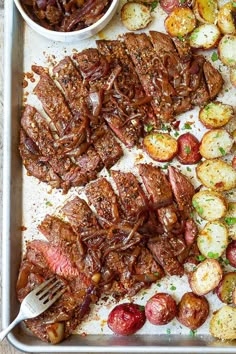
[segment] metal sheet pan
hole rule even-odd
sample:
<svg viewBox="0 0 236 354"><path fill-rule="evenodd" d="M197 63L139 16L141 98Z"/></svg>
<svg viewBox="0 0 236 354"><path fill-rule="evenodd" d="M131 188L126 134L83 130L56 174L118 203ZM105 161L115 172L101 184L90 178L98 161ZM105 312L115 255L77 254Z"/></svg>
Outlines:
<svg viewBox="0 0 236 354"><path fill-rule="evenodd" d="M19 118L22 107L23 92L22 87L23 72L29 71L31 64L46 64L49 56L55 55L57 60L67 54L71 53L74 48L80 50L86 47L94 46L94 38L67 46L44 39L33 32L24 24L12 1L8 1L5 5L5 56L4 69L5 79L4 102L4 130L3 213L3 299L2 308L3 328L16 316L19 308L15 293L15 287L22 251L22 240L30 239L30 235L39 236L36 227L42 219L46 213L57 213L58 206L64 203L65 199L58 190L50 194L46 185L40 184L33 178L26 176L18 153L19 125ZM23 352L62 352L66 353L75 352L98 352L103 353L107 352L180 353L236 353L236 343L229 343L218 341L209 336L207 329L208 323L193 337L189 335L189 330L180 328L176 323L171 328L171 335L166 333L167 326L156 327L148 325L139 332L141 334L128 337L119 337L112 335L108 328L104 328L103 334L100 325L102 318L106 318L109 308L100 304L78 330L77 334L86 331L87 336L74 335L59 345L54 346L43 343L36 338L31 336L22 326L17 328L7 337L11 344ZM121 33L125 30L117 25L118 21L118 16L105 32L100 33L100 38L115 38L117 34ZM137 149L119 162L116 168L129 169L142 151ZM229 91L226 84L224 94L219 98L224 102L236 105L236 92ZM177 289L174 295L179 300L184 289L188 289L183 280L174 279ZM199 111L195 109L181 118L181 124L190 119L194 121ZM144 304L146 299L156 291L153 286L148 294L142 294L137 297L137 301ZM173 279L166 278L160 289L169 289ZM211 310L217 309L221 304L215 299L213 303L210 294ZM163 26L154 21L151 29L164 30ZM195 126L195 132L199 137L204 133ZM21 225L27 225L27 231L22 234ZM92 315L99 313L100 317L98 323ZM30 96L29 103L39 104ZM78 191L71 191L67 197L72 195ZM225 76L224 67L221 73Z"/></svg>

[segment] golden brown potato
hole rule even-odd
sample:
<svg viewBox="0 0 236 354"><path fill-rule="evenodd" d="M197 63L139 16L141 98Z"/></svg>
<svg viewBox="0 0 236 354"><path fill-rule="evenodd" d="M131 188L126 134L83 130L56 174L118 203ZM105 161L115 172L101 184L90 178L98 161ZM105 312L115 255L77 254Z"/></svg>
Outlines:
<svg viewBox="0 0 236 354"><path fill-rule="evenodd" d="M194 330L200 327L206 320L209 314L209 305L207 299L203 296L199 296L191 292L187 292L189 293L185 293L181 299L180 303L178 305L178 312L177 317L178 321L184 325L192 330Z"/></svg>
<svg viewBox="0 0 236 354"><path fill-rule="evenodd" d="M191 9L187 8L175 8L166 19L165 21L165 25L166 29L170 36L175 37L179 37L185 36L190 33L192 32L196 25L196 19Z"/></svg>

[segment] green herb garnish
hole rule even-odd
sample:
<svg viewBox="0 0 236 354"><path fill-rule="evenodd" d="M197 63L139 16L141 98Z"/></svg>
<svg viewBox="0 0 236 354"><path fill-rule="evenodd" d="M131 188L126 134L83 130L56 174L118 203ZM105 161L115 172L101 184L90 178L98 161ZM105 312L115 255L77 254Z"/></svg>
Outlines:
<svg viewBox="0 0 236 354"><path fill-rule="evenodd" d="M225 150L221 147L219 147L219 150L223 157L224 155L225 157L226 153Z"/></svg>
<svg viewBox="0 0 236 354"><path fill-rule="evenodd" d="M176 287L173 285L171 285L170 290L174 291L175 289L176 291Z"/></svg>
<svg viewBox="0 0 236 354"><path fill-rule="evenodd" d="M158 1L153 1L151 4L151 12L153 12L157 6L158 5Z"/></svg>
<svg viewBox="0 0 236 354"><path fill-rule="evenodd" d="M189 146L185 146L184 151L187 153L185 154L189 154L191 152L191 148Z"/></svg>
<svg viewBox="0 0 236 354"><path fill-rule="evenodd" d="M212 61L214 62L218 60L218 56L216 52L213 52L211 58Z"/></svg>
<svg viewBox="0 0 236 354"><path fill-rule="evenodd" d="M185 129L188 130L186 129L191 130L192 129L191 125L189 123L185 123L183 129Z"/></svg>
<svg viewBox="0 0 236 354"><path fill-rule="evenodd" d="M207 257L212 259L216 259L219 258L219 253L208 252Z"/></svg>
<svg viewBox="0 0 236 354"><path fill-rule="evenodd" d="M236 224L236 217L228 217L224 219L226 220L225 221L227 225L232 225Z"/></svg>
<svg viewBox="0 0 236 354"><path fill-rule="evenodd" d="M200 255L196 257L198 261L203 261L207 258L205 256L201 255Z"/></svg>
<svg viewBox="0 0 236 354"><path fill-rule="evenodd" d="M203 209L196 200L193 200L192 203L198 214L201 215L203 214Z"/></svg>
<svg viewBox="0 0 236 354"><path fill-rule="evenodd" d="M154 127L150 124L148 124L144 126L145 133L146 132L148 133L152 131Z"/></svg>

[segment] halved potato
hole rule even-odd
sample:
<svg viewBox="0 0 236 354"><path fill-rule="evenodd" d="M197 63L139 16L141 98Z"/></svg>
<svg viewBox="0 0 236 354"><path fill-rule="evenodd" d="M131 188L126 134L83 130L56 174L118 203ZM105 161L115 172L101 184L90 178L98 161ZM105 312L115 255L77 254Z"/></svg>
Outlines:
<svg viewBox="0 0 236 354"><path fill-rule="evenodd" d="M194 29L189 38L190 45L192 48L201 49L210 49L216 47L221 37L221 34L217 26L213 24L203 24L198 27Z"/></svg>
<svg viewBox="0 0 236 354"><path fill-rule="evenodd" d="M208 128L218 128L223 126L227 124L234 116L234 111L232 106L222 103L218 101L216 101L208 104L200 110L199 114L199 118L203 125L207 127Z"/></svg>
<svg viewBox="0 0 236 354"><path fill-rule="evenodd" d="M236 172L232 166L223 161L219 159L212 159L210 160L206 160L202 162L197 166L196 170L197 176L204 186L217 191L226 191L232 189L236 187Z"/></svg>
<svg viewBox="0 0 236 354"><path fill-rule="evenodd" d="M191 273L189 279L189 283L192 290L195 294L200 295L204 295L208 293L217 287L221 280L223 275L222 269L219 262L217 260L213 259L206 259L206 260L202 262L197 266L196 270Z"/></svg>
<svg viewBox="0 0 236 354"><path fill-rule="evenodd" d="M178 150L178 146L177 142L173 137L166 133L159 133L155 132L145 136L143 143L145 149L148 155L155 160L160 162L164 162L169 161L176 155Z"/></svg>
<svg viewBox="0 0 236 354"><path fill-rule="evenodd" d="M229 235L233 240L236 240L236 202L232 202L228 203L228 209L224 217L224 220L228 227Z"/></svg>
<svg viewBox="0 0 236 354"><path fill-rule="evenodd" d="M198 21L199 21L203 23L209 23L214 24L217 22L218 4L217 0L195 0L194 9L194 13Z"/></svg>
<svg viewBox="0 0 236 354"><path fill-rule="evenodd" d="M236 36L231 34L227 34L223 36L219 43L218 48L218 54L220 59L223 63L224 64L230 67L235 67L236 65Z"/></svg>
<svg viewBox="0 0 236 354"><path fill-rule="evenodd" d="M165 26L168 33L173 37L181 37L185 36L191 32L192 32L196 25L196 19L194 15L194 14L190 8L175 8L166 19L165 22Z"/></svg>
<svg viewBox="0 0 236 354"><path fill-rule="evenodd" d="M124 26L129 30L133 31L141 29L146 28L148 25L152 20L151 12L149 7L148 7L143 4L136 2L129 2L124 5L121 10L121 20Z"/></svg>
<svg viewBox="0 0 236 354"><path fill-rule="evenodd" d="M225 305L220 309L216 312L213 315L211 319L209 329L211 334L215 337L224 340L231 340L236 339L236 307L232 307L228 305Z"/></svg>
<svg viewBox="0 0 236 354"><path fill-rule="evenodd" d="M230 134L224 129L214 129L216 130L212 130L205 133L201 141L200 148L200 153L204 158L209 159L220 157L224 156L229 153L233 145L234 141Z"/></svg>
<svg viewBox="0 0 236 354"><path fill-rule="evenodd" d="M232 13L235 12L236 14L236 8L234 7L233 6L232 2L229 2L225 4L219 9L218 15L218 19L217 24L220 30L223 34L232 34L236 32L235 22L234 21Z"/></svg>
<svg viewBox="0 0 236 354"><path fill-rule="evenodd" d="M213 191L208 190L204 190L197 193L193 196L192 203L195 209L200 216L204 219L208 221L213 221L221 218L224 217L227 212L227 203L223 195L220 193Z"/></svg>
<svg viewBox="0 0 236 354"><path fill-rule="evenodd" d="M236 87L236 68L230 68L230 81L233 86Z"/></svg>
<svg viewBox="0 0 236 354"><path fill-rule="evenodd" d="M236 272L231 272L224 274L224 275L216 290L216 293L220 300L223 302L228 304L233 303L233 292L235 288L236 290Z"/></svg>
<svg viewBox="0 0 236 354"><path fill-rule="evenodd" d="M222 222L218 221L211 221L213 222L208 222L205 226L200 232L197 238L197 244L200 251L206 258L218 258L222 255L226 248L228 244L228 232L227 228Z"/></svg>

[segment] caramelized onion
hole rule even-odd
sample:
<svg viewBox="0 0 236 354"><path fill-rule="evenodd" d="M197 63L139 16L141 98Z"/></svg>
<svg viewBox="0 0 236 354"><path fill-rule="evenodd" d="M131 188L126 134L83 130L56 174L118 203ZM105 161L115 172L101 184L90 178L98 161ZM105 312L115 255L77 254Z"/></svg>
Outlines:
<svg viewBox="0 0 236 354"><path fill-rule="evenodd" d="M106 86L105 85L106 90L111 90L112 86L113 86L114 82L118 76L121 72L122 71L122 67L119 65L117 65L112 72L109 77L107 81Z"/></svg>

